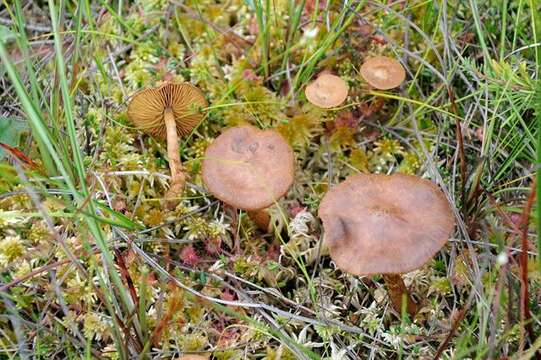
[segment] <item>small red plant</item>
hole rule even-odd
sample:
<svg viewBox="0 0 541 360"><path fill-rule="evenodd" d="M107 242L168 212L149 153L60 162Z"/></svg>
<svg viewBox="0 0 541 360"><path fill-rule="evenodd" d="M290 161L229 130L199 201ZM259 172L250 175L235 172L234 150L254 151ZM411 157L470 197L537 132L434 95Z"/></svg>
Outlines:
<svg viewBox="0 0 541 360"><path fill-rule="evenodd" d="M181 252L180 255L181 261L185 264L191 266L195 266L199 263L200 259L192 245L187 245L189 246L184 247Z"/></svg>

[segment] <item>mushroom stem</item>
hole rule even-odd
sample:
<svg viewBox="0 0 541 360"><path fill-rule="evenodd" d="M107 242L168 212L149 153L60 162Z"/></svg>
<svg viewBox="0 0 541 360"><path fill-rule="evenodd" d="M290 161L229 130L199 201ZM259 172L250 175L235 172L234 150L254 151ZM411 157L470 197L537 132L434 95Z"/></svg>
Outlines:
<svg viewBox="0 0 541 360"><path fill-rule="evenodd" d="M418 308L404 282L401 275L397 274L384 274L383 277L384 280L388 289L388 293L394 308L398 313L401 313L402 307L403 298L405 295L406 303L406 309L409 315L413 318L417 312Z"/></svg>
<svg viewBox="0 0 541 360"><path fill-rule="evenodd" d="M176 197L180 194L184 186L185 180L185 176L182 170L182 166L179 151L179 138L178 138L176 122L173 114L170 108L165 110L164 117L167 134L167 149L171 174L171 181L170 188L165 197L169 199Z"/></svg>
<svg viewBox="0 0 541 360"><path fill-rule="evenodd" d="M264 208L260 210L248 211L247 213L249 218L256 224L259 229L265 232L270 232L270 222L271 218L269 214Z"/></svg>

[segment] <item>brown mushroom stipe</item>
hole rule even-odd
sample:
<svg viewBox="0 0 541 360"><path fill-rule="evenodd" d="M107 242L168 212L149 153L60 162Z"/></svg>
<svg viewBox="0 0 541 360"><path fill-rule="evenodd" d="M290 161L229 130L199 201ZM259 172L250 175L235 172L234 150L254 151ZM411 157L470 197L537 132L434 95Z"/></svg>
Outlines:
<svg viewBox="0 0 541 360"><path fill-rule="evenodd" d="M184 186L185 180L179 153L179 134L188 135L203 118L198 109L206 107L207 103L201 91L196 87L188 83L173 83L169 82L159 87L146 89L139 92L133 97L128 107L128 117L138 128L159 139L166 139L171 177L170 189L166 195L166 199L172 199L180 195Z"/></svg>
<svg viewBox="0 0 541 360"><path fill-rule="evenodd" d="M402 296L406 295L408 313L413 316L417 312L417 307L399 275L419 268L432 258L443 246L451 235L454 227L454 218L450 207L442 192L433 182L412 175L398 174L391 175L361 174L351 176L328 192L324 197L319 207L319 216L322 220L325 232L325 242L328 246L333 260L339 268L349 273L360 276L382 274L387 284L391 300L396 310L401 312Z"/></svg>
<svg viewBox="0 0 541 360"><path fill-rule="evenodd" d="M293 151L289 145L279 133L273 130L261 130L249 125L244 125L228 129L223 133L207 148L202 166L202 178L207 188L214 196L230 206L248 211L248 213L262 229L266 226L259 220L269 219L268 214L257 214L274 203L286 193L294 181L294 158Z"/></svg>
<svg viewBox="0 0 541 360"><path fill-rule="evenodd" d="M403 299L405 296L405 304L407 313L413 318L418 311L418 306L413 299L400 274L383 274L382 276L387 287L387 290L393 307L398 313L402 313Z"/></svg>
<svg viewBox="0 0 541 360"><path fill-rule="evenodd" d="M376 89L387 90L398 87L405 79L406 74L404 69L400 62L392 58L381 56L373 57L366 60L361 67L360 72L363 79Z"/></svg>
<svg viewBox="0 0 541 360"><path fill-rule="evenodd" d="M321 108L332 108L338 106L344 102L348 95L348 87L345 81L339 77L328 73L322 73L317 79L306 86L305 90L305 94L309 102Z"/></svg>
<svg viewBox="0 0 541 360"><path fill-rule="evenodd" d="M254 211L250 211L247 213L251 220L256 224L259 229L265 232L271 232L272 230L271 225L270 227L271 221L271 217L269 213L267 211L263 210L258 210Z"/></svg>

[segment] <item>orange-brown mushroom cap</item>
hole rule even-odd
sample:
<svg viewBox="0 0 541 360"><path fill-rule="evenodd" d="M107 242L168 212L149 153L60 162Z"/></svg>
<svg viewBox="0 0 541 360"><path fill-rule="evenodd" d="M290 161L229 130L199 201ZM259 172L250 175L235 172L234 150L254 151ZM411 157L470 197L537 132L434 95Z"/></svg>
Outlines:
<svg viewBox="0 0 541 360"><path fill-rule="evenodd" d="M372 86L377 89L386 90L398 87L405 79L406 74L404 69L400 62L392 58L381 56L373 57L366 60L361 67L360 72L363 78Z"/></svg>
<svg viewBox="0 0 541 360"><path fill-rule="evenodd" d="M183 355L183 356L178 359L180 360L208 360L208 357L203 356L199 355L191 354L186 354L188 355Z"/></svg>
<svg viewBox="0 0 541 360"><path fill-rule="evenodd" d="M448 202L442 192L433 182L416 176L401 174L389 175L362 174L351 176L328 192L324 197L319 207L319 216L322 220L325 232L324 242L329 246L331 257L340 269L356 275L393 274L409 272L422 266L439 251L451 236L454 226L454 218Z"/></svg>
<svg viewBox="0 0 541 360"><path fill-rule="evenodd" d="M286 193L293 182L294 176L294 156L291 147L279 133L273 130L260 130L250 125L244 125L228 129L217 138L207 148L202 166L202 178L207 188L215 197L232 206L246 210L256 210L263 209L271 205Z"/></svg>
<svg viewBox="0 0 541 360"><path fill-rule="evenodd" d="M309 102L321 108L332 108L338 106L344 102L348 95L348 87L345 81L339 77L328 73L322 73L317 79L306 86L305 90L305 94Z"/></svg>
<svg viewBox="0 0 541 360"><path fill-rule="evenodd" d="M153 136L164 139L166 135L166 129L164 115L166 111L171 111L174 115L178 133L185 135L190 133L193 129L202 120L202 115L199 109L206 107L207 103L201 91L193 85L188 83L172 83L170 82L156 88L150 88L140 91L133 97L128 106L128 118L139 128Z"/></svg>

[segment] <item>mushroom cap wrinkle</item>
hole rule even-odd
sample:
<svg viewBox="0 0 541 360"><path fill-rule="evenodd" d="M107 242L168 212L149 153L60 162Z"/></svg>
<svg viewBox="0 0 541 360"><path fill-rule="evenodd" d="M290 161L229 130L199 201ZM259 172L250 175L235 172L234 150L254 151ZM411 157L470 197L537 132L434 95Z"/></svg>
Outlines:
<svg viewBox="0 0 541 360"><path fill-rule="evenodd" d="M202 118L199 108L207 107L207 103L201 90L189 83L176 83L168 82L156 88L151 88L145 89L135 94L128 106L128 116L135 126L155 137L162 139L166 139L165 113L169 111L174 115L178 133L182 135L189 134Z"/></svg>
<svg viewBox="0 0 541 360"><path fill-rule="evenodd" d="M306 86L305 90L305 94L309 102L321 108L333 108L343 103L346 99L348 95L348 87L345 81L339 77L328 73L323 73L315 80Z"/></svg>
<svg viewBox="0 0 541 360"><path fill-rule="evenodd" d="M325 232L324 240L330 250L331 257L338 267L347 272L355 275L394 274L409 272L422 266L440 250L451 236L454 226L454 218L448 202L442 192L433 182L416 176L401 174L388 175L370 174L359 174L348 178L327 193L320 204L319 213Z"/></svg>
<svg viewBox="0 0 541 360"><path fill-rule="evenodd" d="M383 90L387 90L398 87L405 79L406 74L404 69L400 62L392 58L382 56L378 56L367 59L362 65L360 71L362 77L372 86L377 89Z"/></svg>
<svg viewBox="0 0 541 360"><path fill-rule="evenodd" d="M273 130L260 130L250 125L244 125L228 129L213 141L206 151L202 167L202 177L207 188L215 197L232 206L246 210L259 210L269 207L286 193L293 182L294 176L294 158L293 151L284 138L277 132Z"/></svg>

